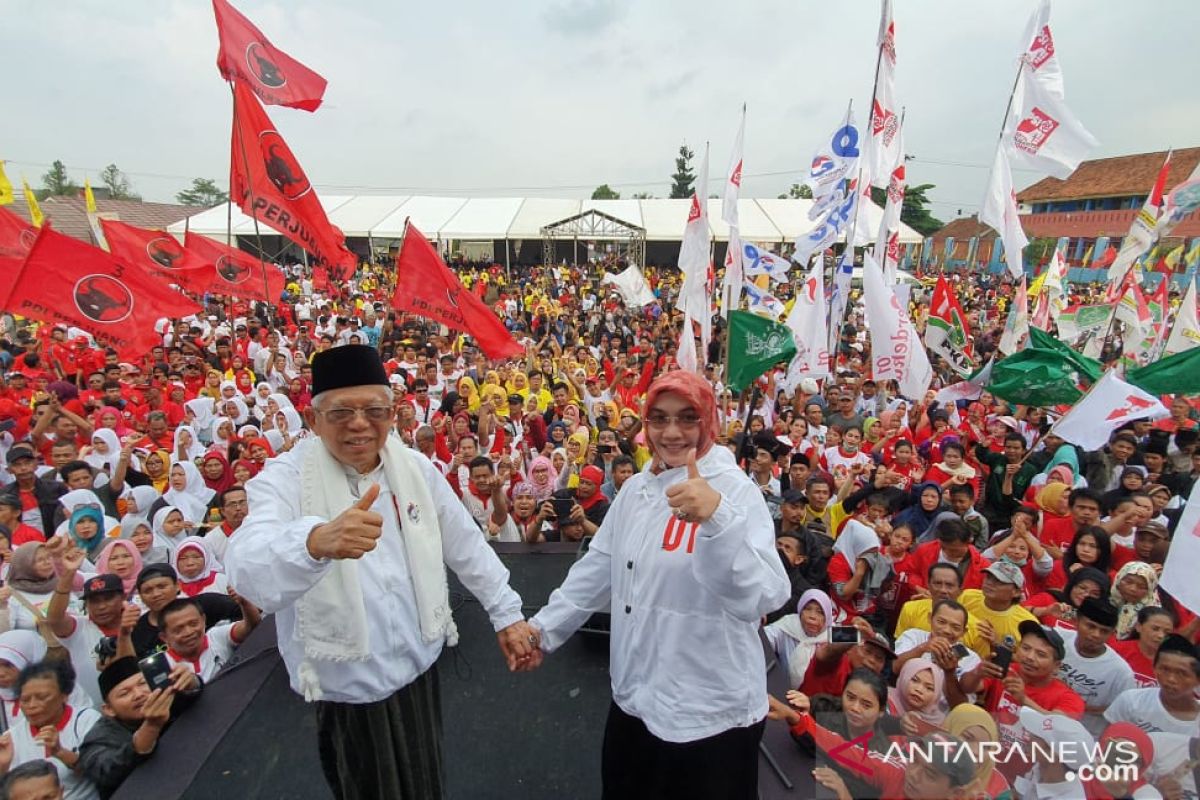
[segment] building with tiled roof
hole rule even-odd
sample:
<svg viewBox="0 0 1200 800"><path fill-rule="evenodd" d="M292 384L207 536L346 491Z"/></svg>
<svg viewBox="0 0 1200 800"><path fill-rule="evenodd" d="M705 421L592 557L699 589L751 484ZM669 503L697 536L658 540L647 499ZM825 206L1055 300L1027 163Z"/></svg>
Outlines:
<svg viewBox="0 0 1200 800"><path fill-rule="evenodd" d="M117 220L142 228L164 230L170 225L198 212L196 207L172 204L110 199L102 196L102 190L96 190L97 215L102 218ZM83 197L55 196L40 200L38 204L44 216L56 231L89 243L94 243ZM18 188L15 193L15 202L4 207L30 222L31 216L22 191Z"/></svg>

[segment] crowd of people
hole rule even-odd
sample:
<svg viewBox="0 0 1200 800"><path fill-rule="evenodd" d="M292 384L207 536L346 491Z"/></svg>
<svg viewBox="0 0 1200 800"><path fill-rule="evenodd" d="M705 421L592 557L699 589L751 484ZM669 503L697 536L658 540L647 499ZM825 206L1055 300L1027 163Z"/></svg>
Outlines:
<svg viewBox="0 0 1200 800"><path fill-rule="evenodd" d="M705 427L693 405L663 413L647 404L647 390L677 368L679 272L645 268L657 302L633 308L599 279L620 265L605 262L504 270L496 265L455 263L461 281L496 311L525 355L491 361L468 336L389 309L393 280L386 267L364 263L350 281L317 290L307 270L291 265L281 302L267 306L208 296L203 316L160 322L161 345L144 354L114 353L78 329L3 315L0 326L0 553L4 559L0 611L0 769L12 798L18 784L56 784L71 798L108 797L154 750L161 732L215 679L264 616L226 557L251 509L247 488L266 467L314 436L315 413L359 415L359 410L313 408L313 357L355 343L377 349L393 402L361 409L364 421L389 425L391 438L428 460L488 542L575 542L631 522L628 511L608 517L630 479L663 467L656 431ZM1015 406L988 394L955 404L911 396L871 379L870 339L860 303L852 302L827 377L807 377L788 390L782 363L757 380L754 392L735 394L725 386L723 324L701 357L717 415L709 444L731 456L761 494L791 597L762 617L761 628L792 691L770 701L770 711L819 762L816 780L843 798L1195 798L1200 735L1200 618L1157 586L1176 526L1200 470L1195 397L1170 397L1171 418L1126 425L1101 450L1086 452L1051 433L1047 409ZM1004 278L961 274L951 281L967 310L974 351L983 358L996 349L1013 286ZM1069 742L1085 747L1132 742L1136 771L1123 778L1083 777L1029 744ZM667 521L662 550L717 548L696 526L716 510ZM898 760L885 754L904 738L965 744L968 757ZM871 770L853 770L827 753L861 738ZM909 298L918 326L928 314L928 290ZM932 356L940 385L958 380L949 366ZM531 620L544 650L551 622ZM166 655L158 686L147 664ZM1091 298L1091 289L1072 287L1074 302Z"/></svg>

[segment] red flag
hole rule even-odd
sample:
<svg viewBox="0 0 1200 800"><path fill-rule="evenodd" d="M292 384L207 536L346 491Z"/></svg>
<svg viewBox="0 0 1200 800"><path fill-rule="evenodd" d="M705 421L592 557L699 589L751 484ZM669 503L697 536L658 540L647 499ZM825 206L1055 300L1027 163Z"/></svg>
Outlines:
<svg viewBox="0 0 1200 800"><path fill-rule="evenodd" d="M318 266L314 266L312 270L312 280L313 290L319 292L327 292L329 289L329 283L328 272L325 268Z"/></svg>
<svg viewBox="0 0 1200 800"><path fill-rule="evenodd" d="M19 263L25 257L36 238L37 232L36 228L14 213L0 207L0 257L14 259Z"/></svg>
<svg viewBox="0 0 1200 800"><path fill-rule="evenodd" d="M101 344L112 346L121 353L144 353L163 342L153 327L161 317L182 317L201 312L201 307L148 272L99 249L43 226L5 298L0 295L0 307L24 316L49 322L74 325L92 334Z"/></svg>
<svg viewBox="0 0 1200 800"><path fill-rule="evenodd" d="M278 302L285 286L284 277L280 270L237 248L228 246L211 238L188 231L185 235L185 248L215 265L214 280L208 291L271 303Z"/></svg>
<svg viewBox="0 0 1200 800"><path fill-rule="evenodd" d="M187 250L174 236L164 231L142 229L125 223L101 218L100 223L112 255L128 264L135 265L170 283L174 283L189 291L204 292L213 281L215 272L213 262Z"/></svg>
<svg viewBox="0 0 1200 800"><path fill-rule="evenodd" d="M1110 243L1104 253L1097 261L1092 264L1093 268L1097 268L1106 267L1110 265L1115 261L1117 254L1116 248Z"/></svg>
<svg viewBox="0 0 1200 800"><path fill-rule="evenodd" d="M224 0L213 0L220 45L217 62L218 69L224 78L249 87L267 104L287 106L314 112L321 103L327 82L324 78L274 46L253 23Z"/></svg>
<svg viewBox="0 0 1200 800"><path fill-rule="evenodd" d="M522 355L525 350L512 337L496 315L475 295L467 291L418 229L409 222L397 260L397 286L391 302L395 308L416 313L456 330L467 332L475 338L483 352L492 360Z"/></svg>
<svg viewBox="0 0 1200 800"><path fill-rule="evenodd" d="M346 249L342 232L330 223L310 182L284 140L252 93L240 82L235 87L234 117L231 158L233 183L231 197L247 215L254 216L305 249L338 280L349 278L357 264L357 257Z"/></svg>

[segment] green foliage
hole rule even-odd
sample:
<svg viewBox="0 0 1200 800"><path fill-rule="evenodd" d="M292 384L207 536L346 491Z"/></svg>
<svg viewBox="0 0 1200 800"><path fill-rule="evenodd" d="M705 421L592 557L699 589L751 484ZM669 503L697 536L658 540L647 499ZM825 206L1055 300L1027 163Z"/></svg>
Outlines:
<svg viewBox="0 0 1200 800"><path fill-rule="evenodd" d="M676 199L690 198L693 193L693 187L696 177L690 166L695 153L684 144L679 148L679 157L675 159L676 171L671 177L672 183L669 197Z"/></svg>
<svg viewBox="0 0 1200 800"><path fill-rule="evenodd" d="M778 195L778 199L812 199L813 195L810 187L807 184L793 183L787 193Z"/></svg>
<svg viewBox="0 0 1200 800"><path fill-rule="evenodd" d="M607 184L604 184L597 187L591 195L591 199L596 200L611 200L620 199L620 193L612 188Z"/></svg>
<svg viewBox="0 0 1200 800"><path fill-rule="evenodd" d="M904 200L901 210L901 221L924 236L930 235L945 226L942 221L934 217L927 207L930 202L926 194L936 186L932 184L921 184L919 185L906 187ZM886 190L878 188L871 188L871 199L880 206L886 205Z"/></svg>
<svg viewBox="0 0 1200 800"><path fill-rule="evenodd" d="M111 199L126 200L141 200L141 196L134 192L133 188L125 174L114 164L110 164L100 173L100 181L108 188Z"/></svg>
<svg viewBox="0 0 1200 800"><path fill-rule="evenodd" d="M81 188L78 184L73 181L67 173L66 168L61 160L54 160L51 169L42 176L44 196L74 196L78 194Z"/></svg>
<svg viewBox="0 0 1200 800"><path fill-rule="evenodd" d="M229 201L228 194L220 189L212 179L202 178L195 178L190 188L179 192L176 196L177 201L184 205L210 207Z"/></svg>

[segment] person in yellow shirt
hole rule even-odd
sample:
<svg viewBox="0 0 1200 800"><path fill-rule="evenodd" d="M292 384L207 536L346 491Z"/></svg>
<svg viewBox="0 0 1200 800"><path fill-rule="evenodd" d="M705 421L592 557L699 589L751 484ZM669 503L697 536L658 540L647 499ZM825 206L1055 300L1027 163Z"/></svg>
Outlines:
<svg viewBox="0 0 1200 800"><path fill-rule="evenodd" d="M1022 622L1032 621L1036 624L1038 620L1031 612L1019 605L1024 585L1024 576L1020 568L1002 559L984 569L982 589L963 590L958 600L977 621L979 635L993 644L1006 644L1013 648L1021 637L1018 628ZM990 657L990 648L986 657Z"/></svg>
<svg viewBox="0 0 1200 800"><path fill-rule="evenodd" d="M906 631L913 630L930 631L930 624L932 605L941 599L954 600L962 604L962 579L957 569L950 563L935 563L929 569L927 577L928 596L910 600L901 607L895 630L895 639L898 640ZM968 612L966 627L962 640L965 645L983 658L989 657L991 653L991 641L979 633L978 620Z"/></svg>

